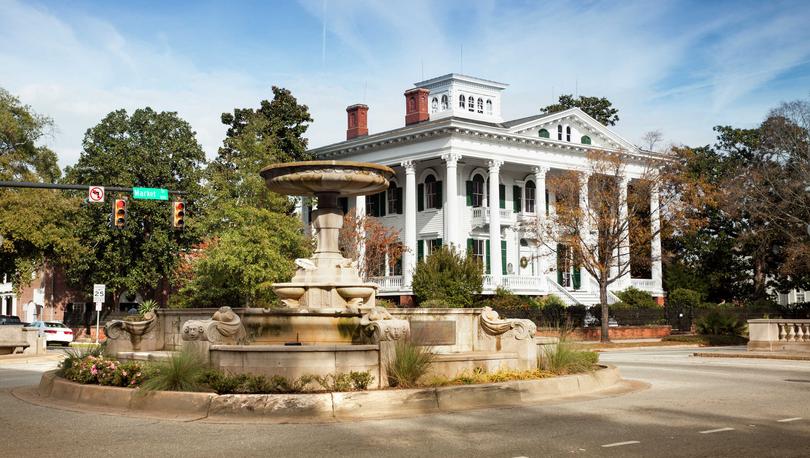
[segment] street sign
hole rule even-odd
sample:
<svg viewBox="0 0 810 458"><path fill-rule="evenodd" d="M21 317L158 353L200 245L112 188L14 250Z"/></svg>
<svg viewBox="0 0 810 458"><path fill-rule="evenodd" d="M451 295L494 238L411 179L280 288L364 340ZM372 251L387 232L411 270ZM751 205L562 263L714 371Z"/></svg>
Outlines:
<svg viewBox="0 0 810 458"><path fill-rule="evenodd" d="M103 186L90 186L88 190L88 201L92 203L104 202L105 190Z"/></svg>
<svg viewBox="0 0 810 458"><path fill-rule="evenodd" d="M102 311L103 304L100 302L96 302L95 305L95 311L99 312Z"/></svg>
<svg viewBox="0 0 810 458"><path fill-rule="evenodd" d="M93 302L98 303L103 303L105 298L105 284L94 284L93 293Z"/></svg>
<svg viewBox="0 0 810 458"><path fill-rule="evenodd" d="M132 190L134 199L149 200L168 200L168 189L158 188L149 188L133 187Z"/></svg>

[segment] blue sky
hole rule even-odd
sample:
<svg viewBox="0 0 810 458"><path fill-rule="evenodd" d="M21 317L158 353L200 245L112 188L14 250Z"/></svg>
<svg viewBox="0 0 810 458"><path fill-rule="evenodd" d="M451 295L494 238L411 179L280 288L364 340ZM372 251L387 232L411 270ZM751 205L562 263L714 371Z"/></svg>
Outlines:
<svg viewBox="0 0 810 458"><path fill-rule="evenodd" d="M404 119L403 92L421 79L457 71L510 84L504 95L504 116L510 119L534 114L561 93L606 96L621 110L616 132L637 143L646 131L661 129L667 143L699 145L713 141L713 125L755 126L779 102L810 97L810 1L592 1L570 2L536 1L410 1L406 2L317 0L294 2L225 1L52 2L0 0L0 85L55 121L56 129L47 142L59 155L62 166L76 162L84 132L113 109L147 107L175 111L192 124L208 156L213 157L225 134L219 115L236 107L255 107L261 99L270 97L272 84L289 88L310 110L315 121L308 133L313 147L345 139L345 106L362 101L370 106L369 129L376 132L402 126Z"/></svg>

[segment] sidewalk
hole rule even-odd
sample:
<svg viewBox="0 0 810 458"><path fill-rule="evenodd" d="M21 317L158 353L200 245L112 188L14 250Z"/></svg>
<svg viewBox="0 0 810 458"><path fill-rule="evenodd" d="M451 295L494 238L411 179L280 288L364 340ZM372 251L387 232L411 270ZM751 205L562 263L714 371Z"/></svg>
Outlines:
<svg viewBox="0 0 810 458"><path fill-rule="evenodd" d="M53 353L47 353L43 355L27 355L23 354L5 355L0 355L0 366L12 364L14 365L50 361L60 361L65 357L64 353L51 352Z"/></svg>
<svg viewBox="0 0 810 458"><path fill-rule="evenodd" d="M730 358L770 359L802 361L810 361L810 353L784 352L758 352L748 351L744 349L723 349L722 351L702 352L695 352L692 356L699 357Z"/></svg>

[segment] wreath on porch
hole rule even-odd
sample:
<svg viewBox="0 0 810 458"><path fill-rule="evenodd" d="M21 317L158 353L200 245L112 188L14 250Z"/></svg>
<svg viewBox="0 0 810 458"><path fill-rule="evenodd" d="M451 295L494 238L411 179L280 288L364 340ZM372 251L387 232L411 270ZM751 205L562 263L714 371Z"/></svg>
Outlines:
<svg viewBox="0 0 810 458"><path fill-rule="evenodd" d="M521 256L520 263L521 268L525 268L527 267L529 263L529 260L526 256L522 257Z"/></svg>

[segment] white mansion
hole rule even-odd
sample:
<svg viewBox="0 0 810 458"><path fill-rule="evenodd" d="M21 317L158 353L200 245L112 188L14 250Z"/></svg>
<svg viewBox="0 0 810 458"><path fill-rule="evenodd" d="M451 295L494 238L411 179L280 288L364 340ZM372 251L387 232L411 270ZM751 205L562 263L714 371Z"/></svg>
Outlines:
<svg viewBox="0 0 810 458"><path fill-rule="evenodd" d="M409 300L411 277L416 261L443 244L450 244L480 257L485 266L484 293L490 293L500 286L517 294L534 295L557 294L570 304L593 304L598 302L598 289L593 279L566 257L553 254L564 250L543 250L540 243L522 231L520 223L546 217L555 211L555 195L546 188L546 177L565 170L588 171L586 152L593 149L623 152L639 159L638 164L629 163L622 189L626 192L629 182L643 173L642 159L650 156L577 108L505 121L501 114L501 92L506 88L505 84L458 74L450 74L417 83L405 93L406 104L405 127L369 135L367 125L368 106L355 105L348 107L347 140L309 151L318 159L373 162L392 167L397 173L387 192L345 202L347 208L355 207L358 212L379 217L383 224L397 228L408 251L395 269L386 267L386 276L369 278L380 285L379 296L400 296L403 301ZM623 278L611 286L617 291L633 285L663 298L660 258L660 239L656 237L651 248L653 263L648 278ZM650 202L657 201L657 194L653 194ZM660 223L653 217L653 227Z"/></svg>

